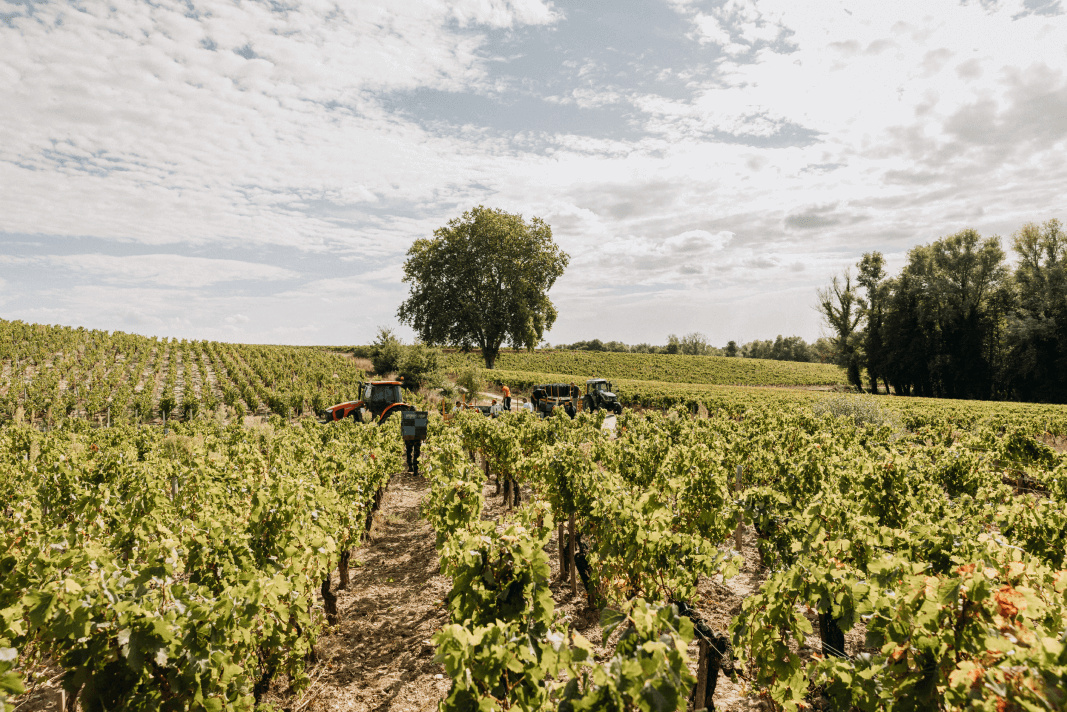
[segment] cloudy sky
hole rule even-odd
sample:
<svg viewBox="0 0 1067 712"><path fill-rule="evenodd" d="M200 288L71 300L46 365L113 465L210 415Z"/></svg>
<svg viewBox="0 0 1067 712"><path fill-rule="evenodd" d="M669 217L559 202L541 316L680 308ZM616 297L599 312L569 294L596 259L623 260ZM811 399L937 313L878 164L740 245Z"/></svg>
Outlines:
<svg viewBox="0 0 1067 712"><path fill-rule="evenodd" d="M408 245L478 203L545 219L572 262L550 294L561 314L548 342L594 338L663 343L668 333L704 332L713 343L796 334L812 340L821 333L813 292L866 251L882 250L898 268L908 248L969 227L1006 237L1027 222L1067 217L1067 17L1058 0L849 2L784 0L397 0L381 2L185 0L52 2L0 0L0 317L161 335L270 343L368 343L379 325L396 326L395 310L407 293L400 270Z"/></svg>

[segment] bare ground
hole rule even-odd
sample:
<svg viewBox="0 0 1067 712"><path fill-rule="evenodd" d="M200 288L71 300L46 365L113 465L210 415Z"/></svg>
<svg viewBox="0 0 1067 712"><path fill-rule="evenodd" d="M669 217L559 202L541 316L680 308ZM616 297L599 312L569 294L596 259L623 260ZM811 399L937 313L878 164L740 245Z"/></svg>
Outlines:
<svg viewBox="0 0 1067 712"><path fill-rule="evenodd" d="M432 529L418 514L421 500L428 487L426 481L408 474L394 475L373 524L370 541L354 552L350 589L338 592L338 606L342 621L332 633L321 638L317 647L321 663L311 673L314 682L302 698L291 703L293 712L301 708L313 711L398 712L433 710L450 687L442 666L433 662L434 650L428 639L448 620L443 600L450 588L450 579L440 574Z"/></svg>

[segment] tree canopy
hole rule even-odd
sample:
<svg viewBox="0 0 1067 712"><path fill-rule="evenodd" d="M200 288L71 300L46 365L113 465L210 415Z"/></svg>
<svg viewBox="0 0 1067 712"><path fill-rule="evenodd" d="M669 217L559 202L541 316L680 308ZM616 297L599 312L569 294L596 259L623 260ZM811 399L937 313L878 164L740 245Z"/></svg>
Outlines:
<svg viewBox="0 0 1067 712"><path fill-rule="evenodd" d="M1041 225L1027 223L1010 241L1018 259L1012 272L996 236L984 238L971 228L912 249L901 272L895 277L886 276L883 256L876 252L863 255L856 286L835 279L829 288L820 292L821 312L840 338L842 332L854 332L856 362L866 368L871 391L877 391L879 381L898 394L960 398L1006 398L1067 402L1067 240L1057 219ZM858 303L860 309L845 320L845 303Z"/></svg>
<svg viewBox="0 0 1067 712"><path fill-rule="evenodd" d="M521 215L478 206L435 231L433 239L418 239L407 252L403 281L410 284L410 294L398 309L398 319L412 327L425 343L452 344L466 349L480 347L487 368L492 368L501 347L506 341L515 347L533 349L556 320L557 312L546 294L568 265L569 257L553 241L550 226L537 216L525 221Z"/></svg>

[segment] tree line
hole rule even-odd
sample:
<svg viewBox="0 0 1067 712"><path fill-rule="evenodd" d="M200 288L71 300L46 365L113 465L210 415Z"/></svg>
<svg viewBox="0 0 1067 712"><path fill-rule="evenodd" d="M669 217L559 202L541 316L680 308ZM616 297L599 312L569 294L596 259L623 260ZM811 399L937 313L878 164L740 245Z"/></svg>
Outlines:
<svg viewBox="0 0 1067 712"><path fill-rule="evenodd" d="M906 264L895 278L886 274L884 256L879 252L864 253L854 273L846 271L818 293L819 309L834 334L836 361L846 370L851 384L872 391L909 395L971 399L1011 399L1067 403L1067 238L1058 219L1041 224L1029 223L1010 237L1015 263L1011 266L997 236L984 237L971 228L909 250Z"/></svg>
<svg viewBox="0 0 1067 712"><path fill-rule="evenodd" d="M779 334L775 340L755 340L739 345L731 339L725 347L716 347L710 344L706 336L698 332L693 332L680 337L675 334L669 334L666 345L655 345L644 343L629 345L620 341L610 341L604 342L599 339L549 346L559 350L575 350L630 353L652 353L719 356L820 363L829 363L836 360L834 340L823 336L810 345L800 336L783 337Z"/></svg>

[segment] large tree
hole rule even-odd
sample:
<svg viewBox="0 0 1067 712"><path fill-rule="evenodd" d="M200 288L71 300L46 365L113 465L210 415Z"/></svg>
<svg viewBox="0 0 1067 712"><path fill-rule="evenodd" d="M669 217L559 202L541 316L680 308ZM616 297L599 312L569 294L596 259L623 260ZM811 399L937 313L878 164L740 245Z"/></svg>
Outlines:
<svg viewBox="0 0 1067 712"><path fill-rule="evenodd" d="M434 239L418 239L407 252L403 281L410 283L410 295L397 310L400 321L413 327L424 342L455 345L465 348L480 348L487 368L492 368L501 346L506 341L515 347L534 348L556 319L557 312L546 294L568 264L569 258L553 241L550 225L535 216L526 222L521 215L478 206L434 232Z"/></svg>
<svg viewBox="0 0 1067 712"><path fill-rule="evenodd" d="M885 351L883 337L885 305L887 294L885 281L884 258L881 252L864 253L862 260L857 264L858 272L857 282L865 291L865 298L860 301L861 313L866 326L863 338L863 347L871 393L878 393L878 379L882 378L886 385L887 394L889 389L888 381L885 380L884 365Z"/></svg>
<svg viewBox="0 0 1067 712"><path fill-rule="evenodd" d="M861 391L860 357L856 347L856 331L861 318L861 303L853 285L851 273L847 270L841 279L834 275L830 287L818 291L819 311L836 336L835 343L838 365L845 368L849 382Z"/></svg>
<svg viewBox="0 0 1067 712"><path fill-rule="evenodd" d="M1058 220L1050 220L1042 226L1032 223L1026 225L1013 236L1012 245L1019 258L1014 278L1017 308L1009 322L1014 392L1025 399L1067 402L1067 236Z"/></svg>

